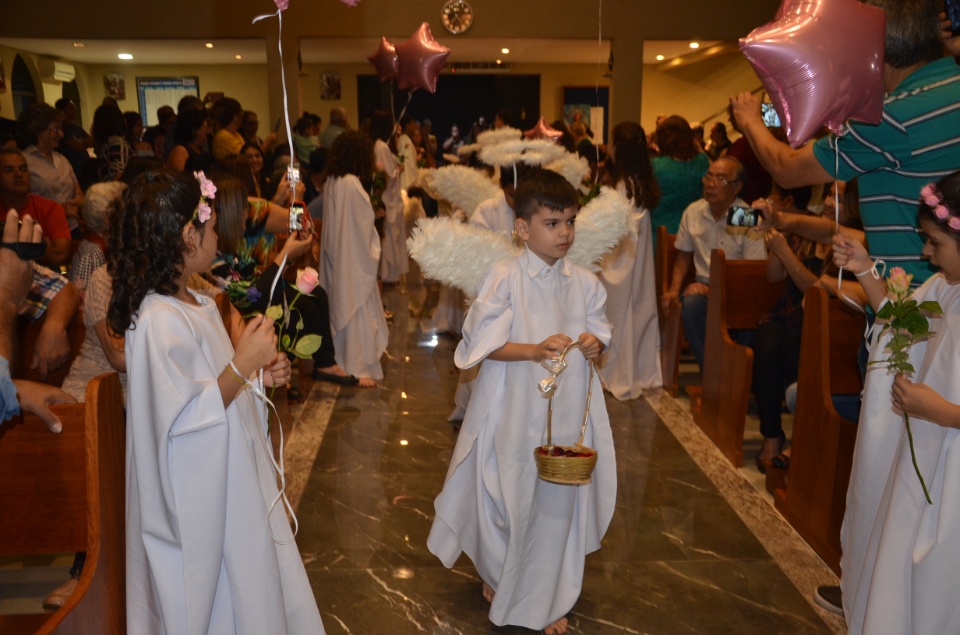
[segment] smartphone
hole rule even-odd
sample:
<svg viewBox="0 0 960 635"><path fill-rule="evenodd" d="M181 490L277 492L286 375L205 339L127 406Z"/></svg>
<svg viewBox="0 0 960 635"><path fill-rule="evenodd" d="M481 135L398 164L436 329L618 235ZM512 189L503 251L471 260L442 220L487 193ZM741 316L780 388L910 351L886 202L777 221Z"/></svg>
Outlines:
<svg viewBox="0 0 960 635"><path fill-rule="evenodd" d="M950 22L950 30L952 35L956 36L960 35L960 0L945 0L944 4L944 8L946 15Z"/></svg>
<svg viewBox="0 0 960 635"><path fill-rule="evenodd" d="M762 218L762 213L758 210L741 206L733 206L728 210L727 219L727 225L735 227L756 227L760 222Z"/></svg>
<svg viewBox="0 0 960 635"><path fill-rule="evenodd" d="M274 133L278 133L280 125L282 116L278 116L275 123L273 130Z"/></svg>
<svg viewBox="0 0 960 635"><path fill-rule="evenodd" d="M304 220L305 209L302 203L297 202L291 205L289 213L289 233L304 231Z"/></svg>
<svg viewBox="0 0 960 635"><path fill-rule="evenodd" d="M762 116L764 123L767 127L781 127L780 119L778 114L772 103L762 103Z"/></svg>

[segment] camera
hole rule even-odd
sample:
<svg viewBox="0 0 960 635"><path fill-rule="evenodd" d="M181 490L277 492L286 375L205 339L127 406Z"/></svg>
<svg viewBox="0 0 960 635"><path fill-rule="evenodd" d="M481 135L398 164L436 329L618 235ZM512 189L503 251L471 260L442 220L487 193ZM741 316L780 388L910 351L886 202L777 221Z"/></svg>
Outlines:
<svg viewBox="0 0 960 635"><path fill-rule="evenodd" d="M756 227L760 222L762 218L762 213L758 210L740 206L733 206L728 210L727 219L727 225L735 227Z"/></svg>
<svg viewBox="0 0 960 635"><path fill-rule="evenodd" d="M764 124L768 127L780 127L781 124L779 116L775 108L772 103L761 103L761 113Z"/></svg>
<svg viewBox="0 0 960 635"><path fill-rule="evenodd" d="M291 233L303 231L304 226L303 222L305 209L302 203L293 203L290 208L289 215L289 233Z"/></svg>

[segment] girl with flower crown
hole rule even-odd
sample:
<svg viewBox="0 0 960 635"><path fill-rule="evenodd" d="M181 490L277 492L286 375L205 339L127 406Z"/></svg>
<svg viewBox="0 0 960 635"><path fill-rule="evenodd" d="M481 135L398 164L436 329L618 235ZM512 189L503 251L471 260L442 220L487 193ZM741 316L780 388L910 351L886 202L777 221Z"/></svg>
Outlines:
<svg viewBox="0 0 960 635"><path fill-rule="evenodd" d="M939 271L909 296L926 314L932 334L911 344L906 361L916 370L903 374L894 373L887 365L894 335L888 331L873 343L867 375L842 533L841 585L844 611L849 633L960 633L960 604L950 581L955 579L960 559L960 384L955 379L960 369L960 172L923 187L918 215L919 228L926 240L922 253ZM863 246L839 235L834 238L834 262L857 274L873 309L877 312L896 295L907 296L911 277L895 267L885 287ZM913 459L904 416L908 415L916 464ZM932 502L928 502L917 473L922 476ZM944 313L928 313L935 301Z"/></svg>
<svg viewBox="0 0 960 635"><path fill-rule="evenodd" d="M208 271L217 248L215 186L200 173L195 175L149 172L132 181L110 229L108 258L114 286L107 317L114 333L124 333L128 383L127 415L126 550L127 630L132 633L202 634L207 633L323 633L319 612L282 504L261 404L257 400L264 387L288 383L291 363L278 352L272 319L250 320L233 348L214 302L187 289L189 275Z"/></svg>

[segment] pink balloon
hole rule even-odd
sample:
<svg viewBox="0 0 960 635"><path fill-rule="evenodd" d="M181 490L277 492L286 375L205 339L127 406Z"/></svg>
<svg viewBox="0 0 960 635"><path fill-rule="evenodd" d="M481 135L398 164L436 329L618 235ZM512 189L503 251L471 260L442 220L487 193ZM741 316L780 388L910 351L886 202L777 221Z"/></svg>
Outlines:
<svg viewBox="0 0 960 635"><path fill-rule="evenodd" d="M424 22L406 41L395 46L398 60L398 87L402 90L421 88L431 93L436 91L437 80L444 63L450 53L450 49L439 44L433 36L428 23Z"/></svg>
<svg viewBox="0 0 960 635"><path fill-rule="evenodd" d="M883 96L883 58L885 34L885 13L880 9L862 4L857 0L784 0L778 13L781 17L753 31L739 42L741 50L753 67L767 91L784 127L791 146L799 147L824 125L837 134L842 132L844 122L848 119L877 124L882 116Z"/></svg>
<svg viewBox="0 0 960 635"><path fill-rule="evenodd" d="M371 55L367 59L374 65L377 70L378 76L381 82L387 82L398 76L398 58L395 46L384 37L382 37L378 49Z"/></svg>
<svg viewBox="0 0 960 635"><path fill-rule="evenodd" d="M347 6L352 7L356 7L360 2L360 0L341 0L341 2Z"/></svg>
<svg viewBox="0 0 960 635"><path fill-rule="evenodd" d="M277 7L279 11L283 11L287 9L291 0L274 0L274 2Z"/></svg>
<svg viewBox="0 0 960 635"><path fill-rule="evenodd" d="M547 139L555 142L559 140L563 133L553 128L546 122L544 117L540 117L536 125L523 133L523 137L530 139Z"/></svg>

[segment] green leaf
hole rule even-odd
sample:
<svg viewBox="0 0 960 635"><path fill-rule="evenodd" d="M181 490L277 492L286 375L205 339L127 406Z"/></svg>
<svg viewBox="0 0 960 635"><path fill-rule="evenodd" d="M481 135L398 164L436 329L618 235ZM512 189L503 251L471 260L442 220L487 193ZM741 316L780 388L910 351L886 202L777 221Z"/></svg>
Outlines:
<svg viewBox="0 0 960 635"><path fill-rule="evenodd" d="M943 311L938 302L934 301L925 301L919 305L919 309L935 315L942 315Z"/></svg>
<svg viewBox="0 0 960 635"><path fill-rule="evenodd" d="M283 309L281 305L271 305L266 311L266 316L272 319L277 320L283 316Z"/></svg>
<svg viewBox="0 0 960 635"><path fill-rule="evenodd" d="M296 328L297 332L298 332L302 331L304 327L304 323L302 317L301 317L298 322L296 326Z"/></svg>
<svg viewBox="0 0 960 635"><path fill-rule="evenodd" d="M927 319L917 311L910 313L902 318L903 328L906 328L913 336L924 335L929 329L929 324Z"/></svg>
<svg viewBox="0 0 960 635"><path fill-rule="evenodd" d="M281 346L285 349L289 349L289 348L291 344L290 337L288 334L284 334L281 339Z"/></svg>
<svg viewBox="0 0 960 635"><path fill-rule="evenodd" d="M296 342L294 352L299 356L303 355L310 356L319 349L322 339L321 335L313 334L307 334L302 337Z"/></svg>
<svg viewBox="0 0 960 635"><path fill-rule="evenodd" d="M887 320L891 317L894 307L895 303L891 302L887 302L877 313L875 318L882 320Z"/></svg>

